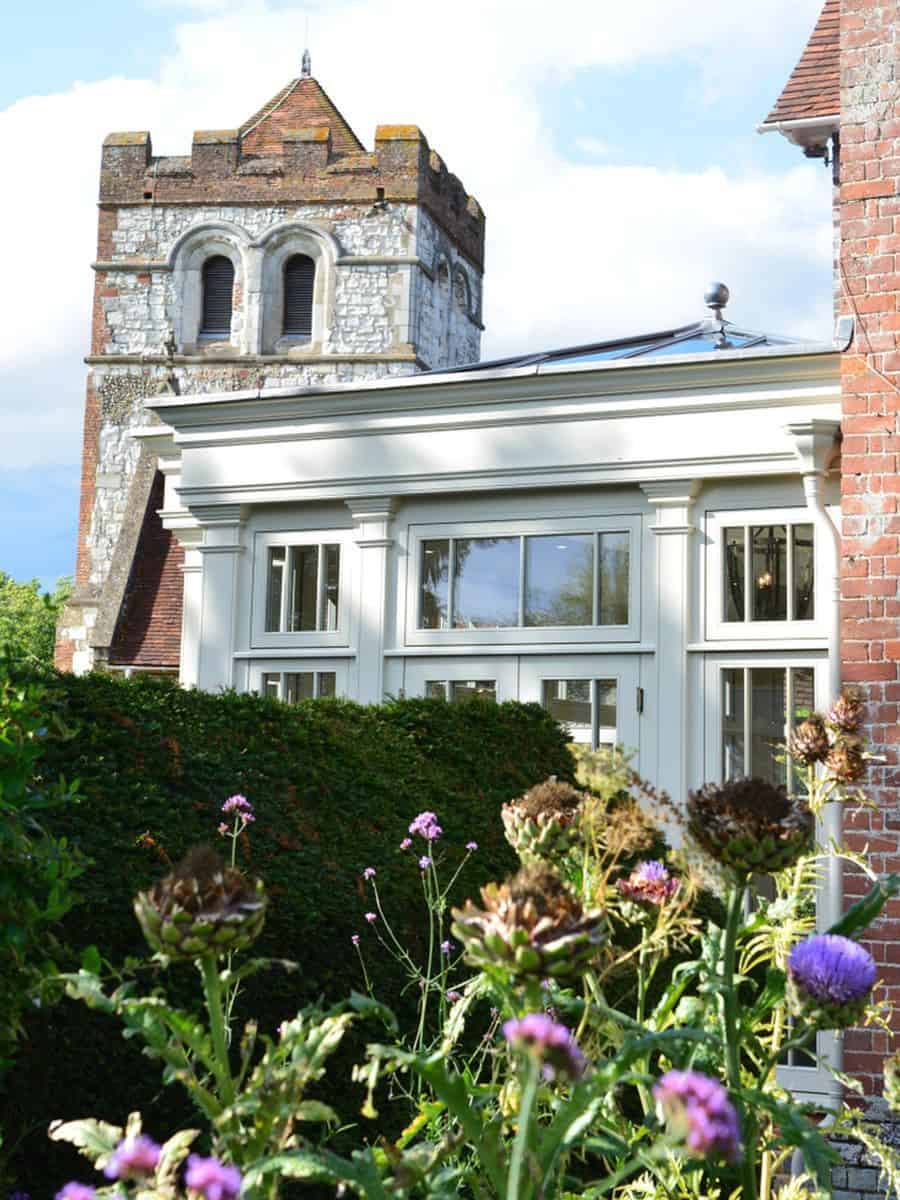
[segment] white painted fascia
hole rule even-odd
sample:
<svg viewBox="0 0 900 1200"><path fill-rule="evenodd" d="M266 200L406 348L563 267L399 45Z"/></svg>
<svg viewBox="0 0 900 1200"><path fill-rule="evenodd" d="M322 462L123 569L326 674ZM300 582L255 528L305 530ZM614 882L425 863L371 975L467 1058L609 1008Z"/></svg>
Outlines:
<svg viewBox="0 0 900 1200"><path fill-rule="evenodd" d="M766 122L757 125L757 132L761 134L772 132L781 133L789 142L802 148L825 145L839 131L840 121L840 114L835 114L823 117L801 118L786 121Z"/></svg>

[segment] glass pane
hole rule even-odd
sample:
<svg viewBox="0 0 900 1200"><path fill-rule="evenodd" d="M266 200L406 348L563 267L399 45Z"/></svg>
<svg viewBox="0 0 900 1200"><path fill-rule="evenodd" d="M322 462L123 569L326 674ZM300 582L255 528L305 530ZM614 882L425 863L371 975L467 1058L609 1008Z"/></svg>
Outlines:
<svg viewBox="0 0 900 1200"><path fill-rule="evenodd" d="M499 538L456 539L453 587L453 628L496 628L517 626L519 621L519 591L520 539L516 537Z"/></svg>
<svg viewBox="0 0 900 1200"><path fill-rule="evenodd" d="M340 549L339 545L325 545L324 550L324 583L323 606L321 628L326 631L334 631L338 629L339 611L339 591Z"/></svg>
<svg viewBox="0 0 900 1200"><path fill-rule="evenodd" d="M591 717L591 681L586 680L544 680L542 684L542 704L558 722L564 725L573 741L580 743L590 743L592 738Z"/></svg>
<svg viewBox="0 0 900 1200"><path fill-rule="evenodd" d="M629 534L625 532L602 533L599 538L600 548L600 571L599 625L627 625L629 618Z"/></svg>
<svg viewBox="0 0 900 1200"><path fill-rule="evenodd" d="M273 699L278 699L280 687L280 677L279 673L263 673L261 678L260 695Z"/></svg>
<svg viewBox="0 0 900 1200"><path fill-rule="evenodd" d="M314 672L296 672L285 674L285 700L289 703L297 703L303 700L312 699L314 695Z"/></svg>
<svg viewBox="0 0 900 1200"><path fill-rule="evenodd" d="M320 698L330 698L336 695L336 672L320 672L318 678L318 694Z"/></svg>
<svg viewBox="0 0 900 1200"><path fill-rule="evenodd" d="M775 784L786 783L786 763L776 761L776 755L782 753L782 744L785 737L787 708L786 699L787 671L783 668L752 668L750 672L750 699L751 775L763 778Z"/></svg>
<svg viewBox="0 0 900 1200"><path fill-rule="evenodd" d="M494 680L484 681L450 681L450 701L457 701L464 700L476 696L496 701L496 684Z"/></svg>
<svg viewBox="0 0 900 1200"><path fill-rule="evenodd" d="M318 546L298 546L291 549L291 623L290 627L292 631L314 631L316 627L318 561Z"/></svg>
<svg viewBox="0 0 900 1200"><path fill-rule="evenodd" d="M794 668L792 672L793 724L799 723L808 717L815 709L815 673L813 668Z"/></svg>
<svg viewBox="0 0 900 1200"><path fill-rule="evenodd" d="M286 547L274 547L269 549L268 560L265 632L276 632L281 630L281 607L286 551Z"/></svg>
<svg viewBox="0 0 900 1200"><path fill-rule="evenodd" d="M440 629L448 627L449 571L450 539L426 540L422 545L420 617L419 628L428 629Z"/></svg>
<svg viewBox="0 0 900 1200"><path fill-rule="evenodd" d="M446 700L447 696L447 681L442 681L432 680L425 683L425 696L429 698Z"/></svg>
<svg viewBox="0 0 900 1200"><path fill-rule="evenodd" d="M814 528L812 523L792 526L793 566L793 617L798 620L810 620L814 618Z"/></svg>
<svg viewBox="0 0 900 1200"><path fill-rule="evenodd" d="M745 776L744 722L745 699L744 694L744 669L729 669L722 672L723 688L723 780L728 781Z"/></svg>
<svg viewBox="0 0 900 1200"><path fill-rule="evenodd" d="M744 527L724 529L724 609L726 621L745 621L745 531Z"/></svg>
<svg viewBox="0 0 900 1200"><path fill-rule="evenodd" d="M533 626L570 626L589 625L593 623L593 534L529 536L525 540L526 560L525 624Z"/></svg>
<svg viewBox="0 0 900 1200"><path fill-rule="evenodd" d="M597 680L598 706L598 743L613 745L617 743L617 684L615 680Z"/></svg>
<svg viewBox="0 0 900 1200"><path fill-rule="evenodd" d="M752 606L752 619L760 621L787 620L787 529L785 525L768 525L751 528L752 576L753 597Z"/></svg>

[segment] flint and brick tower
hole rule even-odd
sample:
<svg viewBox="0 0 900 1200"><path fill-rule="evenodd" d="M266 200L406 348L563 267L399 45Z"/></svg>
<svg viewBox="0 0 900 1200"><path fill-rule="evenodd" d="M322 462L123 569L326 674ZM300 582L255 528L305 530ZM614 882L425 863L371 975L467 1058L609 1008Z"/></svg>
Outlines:
<svg viewBox="0 0 900 1200"><path fill-rule="evenodd" d="M181 619L181 548L160 522L165 466L132 435L150 423L143 401L162 390L191 393L351 383L478 361L480 352L484 219L480 208L414 125L381 125L375 131L374 152L367 151L317 81L304 72L238 129L196 132L190 156L157 157L148 132L111 134L103 143L92 334L87 390L75 593L58 631L57 665L80 672L100 665L178 671Z"/></svg>

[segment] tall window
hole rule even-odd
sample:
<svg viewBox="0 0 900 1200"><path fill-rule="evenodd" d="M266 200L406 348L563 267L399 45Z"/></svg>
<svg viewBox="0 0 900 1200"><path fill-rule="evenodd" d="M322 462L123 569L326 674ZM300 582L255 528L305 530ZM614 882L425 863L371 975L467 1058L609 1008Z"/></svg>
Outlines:
<svg viewBox="0 0 900 1200"><path fill-rule="evenodd" d="M206 337L229 337L231 332L234 282L234 267L230 259L223 255L215 255L206 260L202 269L202 307L200 335Z"/></svg>
<svg viewBox="0 0 900 1200"><path fill-rule="evenodd" d="M804 719L815 706L815 673L812 667L783 667L755 666L722 669L722 762L725 781L746 776L762 777L777 785L791 782L781 746L796 723Z"/></svg>
<svg viewBox="0 0 900 1200"><path fill-rule="evenodd" d="M284 284L283 335L311 337L315 272L315 262L307 255L296 254L288 259L284 267Z"/></svg>
<svg viewBox="0 0 900 1200"><path fill-rule="evenodd" d="M333 543L270 547L268 552L265 632L295 632L336 631L339 626L340 546Z"/></svg>
<svg viewBox="0 0 900 1200"><path fill-rule="evenodd" d="M494 629L523 627L626 626L629 621L629 533L625 531L594 533L567 533L546 535L432 539L422 542L419 629Z"/></svg>

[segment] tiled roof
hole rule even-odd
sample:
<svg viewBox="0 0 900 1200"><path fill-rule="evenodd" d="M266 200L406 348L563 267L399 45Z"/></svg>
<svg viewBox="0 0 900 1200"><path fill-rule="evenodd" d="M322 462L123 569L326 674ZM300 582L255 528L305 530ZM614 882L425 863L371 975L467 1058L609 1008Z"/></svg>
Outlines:
<svg viewBox="0 0 900 1200"><path fill-rule="evenodd" d="M840 0L826 0L820 16L801 57L763 125L773 125L781 122L832 117L840 113Z"/></svg>
<svg viewBox="0 0 900 1200"><path fill-rule="evenodd" d="M283 135L302 129L326 126L330 128L333 154L338 155L364 151L364 147L342 115L317 81L310 77L302 77L292 81L241 126L243 153L254 155L281 153Z"/></svg>

